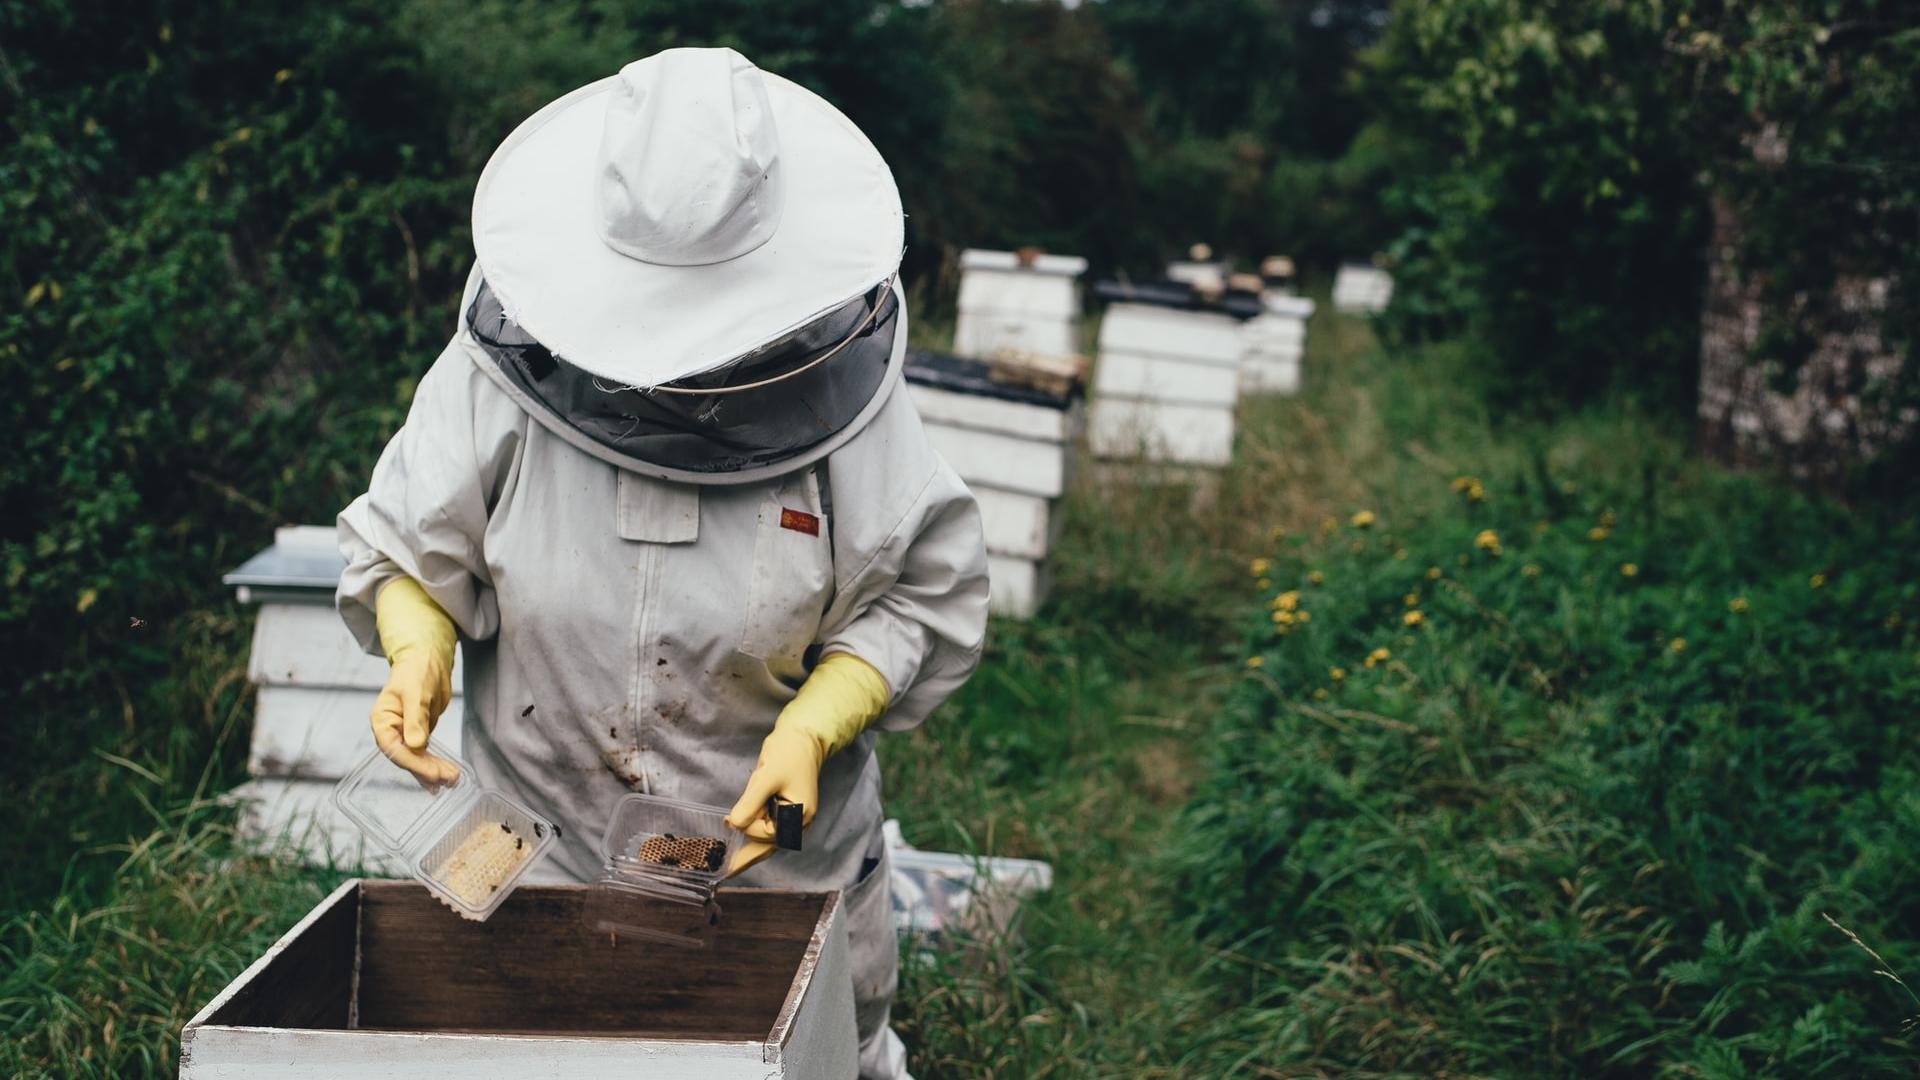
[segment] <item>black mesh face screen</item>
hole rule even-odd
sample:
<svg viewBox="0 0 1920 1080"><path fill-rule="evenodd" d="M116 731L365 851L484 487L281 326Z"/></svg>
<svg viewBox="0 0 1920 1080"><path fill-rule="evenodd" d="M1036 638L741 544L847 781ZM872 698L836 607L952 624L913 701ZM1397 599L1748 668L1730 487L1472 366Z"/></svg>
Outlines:
<svg viewBox="0 0 1920 1080"><path fill-rule="evenodd" d="M577 431L615 452L657 466L695 473L724 473L770 465L803 452L842 430L859 415L884 381L899 323L896 297L888 286L856 299L775 342L709 373L674 383L675 388L723 388L798 373L762 388L730 393L698 394L660 393L612 384L555 357L509 318L490 287L483 281L467 313L468 329L487 354L517 387ZM798 370L858 332L838 354L804 371ZM863 330L875 303L881 309Z"/></svg>

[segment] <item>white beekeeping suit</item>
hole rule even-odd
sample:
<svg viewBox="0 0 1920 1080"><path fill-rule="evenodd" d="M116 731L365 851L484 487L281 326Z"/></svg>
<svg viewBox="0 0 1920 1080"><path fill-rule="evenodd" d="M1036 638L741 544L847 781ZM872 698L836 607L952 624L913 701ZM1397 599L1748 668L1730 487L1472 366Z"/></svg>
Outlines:
<svg viewBox="0 0 1920 1080"><path fill-rule="evenodd" d="M465 655L465 754L482 781L547 812L562 829L550 872L586 881L600 870L599 839L617 799L634 790L727 807L740 795L764 739L822 654L851 652L883 676L890 697L878 721L821 767L818 810L800 851L780 852L742 873L735 884L845 890L864 1076L905 1076L904 1052L886 1024L898 963L888 899L875 731L913 728L974 670L985 630L987 587L979 513L968 490L931 449L898 378L907 331L894 274L900 249L898 197L876 153L832 107L726 50L671 50L554 102L515 132L488 167L474 205L479 263L467 289L460 330L420 383L407 420L338 524L348 564L337 597L345 621L368 650L381 651L375 600L388 583L410 577L457 625ZM662 145L730 125L741 134L721 147ZM744 181L712 179L745 153ZM810 162L795 139L825 140Z"/></svg>

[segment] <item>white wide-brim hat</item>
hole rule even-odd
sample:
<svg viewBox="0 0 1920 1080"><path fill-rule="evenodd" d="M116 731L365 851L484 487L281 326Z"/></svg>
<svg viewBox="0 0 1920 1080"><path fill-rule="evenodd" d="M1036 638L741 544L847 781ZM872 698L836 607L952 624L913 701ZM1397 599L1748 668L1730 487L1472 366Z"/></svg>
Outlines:
<svg viewBox="0 0 1920 1080"><path fill-rule="evenodd" d="M761 71L731 49L673 49L630 64L619 74L577 89L544 107L520 125L495 152L481 175L474 199L473 232L479 266L509 317L560 359L622 386L652 387L714 370L817 319L888 280L898 269L904 242L902 206L891 172L867 138L838 109L792 81Z"/></svg>

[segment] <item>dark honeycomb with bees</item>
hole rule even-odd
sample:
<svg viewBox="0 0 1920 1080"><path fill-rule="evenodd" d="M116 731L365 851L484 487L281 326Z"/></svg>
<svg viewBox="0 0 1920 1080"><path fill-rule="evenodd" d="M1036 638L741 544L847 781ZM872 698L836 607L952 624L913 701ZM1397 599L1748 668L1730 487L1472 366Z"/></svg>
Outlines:
<svg viewBox="0 0 1920 1080"><path fill-rule="evenodd" d="M667 867L680 867L711 872L718 871L725 856L726 845L723 840L710 837L676 837L670 833L645 838L640 845L637 854L640 861Z"/></svg>

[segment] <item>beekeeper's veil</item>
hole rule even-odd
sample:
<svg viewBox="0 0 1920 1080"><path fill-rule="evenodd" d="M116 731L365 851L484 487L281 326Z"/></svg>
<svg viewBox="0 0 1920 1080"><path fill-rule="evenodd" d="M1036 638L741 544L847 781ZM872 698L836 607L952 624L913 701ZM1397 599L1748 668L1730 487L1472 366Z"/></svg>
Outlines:
<svg viewBox="0 0 1920 1080"><path fill-rule="evenodd" d="M492 362L489 372L534 418L577 446L617 464L673 480L704 484L752 482L805 466L837 448L877 412L899 379L906 333L896 275L903 244L903 214L890 171L875 149L842 113L806 89L757 68L731 49L672 49L553 101L519 126L493 155L477 187L473 218L477 264L462 307L465 323Z"/></svg>

